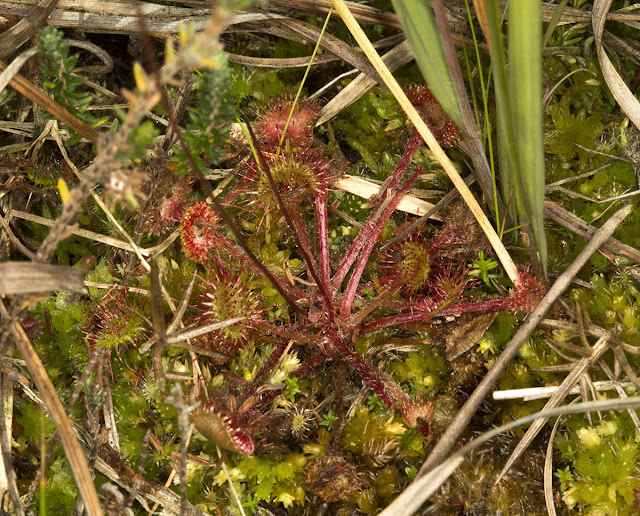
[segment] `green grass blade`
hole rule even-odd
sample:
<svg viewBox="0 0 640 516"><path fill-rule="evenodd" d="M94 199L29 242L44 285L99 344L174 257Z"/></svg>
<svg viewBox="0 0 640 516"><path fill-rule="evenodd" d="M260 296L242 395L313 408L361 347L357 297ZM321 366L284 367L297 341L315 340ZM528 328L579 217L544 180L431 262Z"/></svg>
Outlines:
<svg viewBox="0 0 640 516"><path fill-rule="evenodd" d="M393 6L416 58L417 62L430 89L443 108L458 127L464 127L463 118L447 63L440 36L433 13L424 0L392 0Z"/></svg>
<svg viewBox="0 0 640 516"><path fill-rule="evenodd" d="M515 191L518 211L521 222L529 225L533 233L540 260L546 273L547 252L546 237L544 231L544 193L545 185L543 139L542 90L542 32L541 5L539 0L519 0L509 5L509 69L510 107L517 162L514 175Z"/></svg>
<svg viewBox="0 0 640 516"><path fill-rule="evenodd" d="M498 0L487 0L487 17L489 29L489 40L491 51L496 108L500 174L502 194L505 205L509 206L512 220L517 220L514 202L510 202L514 182L513 177L516 160L515 148L509 100L511 96L509 90L510 86L507 79L507 70L506 59L502 35L501 19Z"/></svg>

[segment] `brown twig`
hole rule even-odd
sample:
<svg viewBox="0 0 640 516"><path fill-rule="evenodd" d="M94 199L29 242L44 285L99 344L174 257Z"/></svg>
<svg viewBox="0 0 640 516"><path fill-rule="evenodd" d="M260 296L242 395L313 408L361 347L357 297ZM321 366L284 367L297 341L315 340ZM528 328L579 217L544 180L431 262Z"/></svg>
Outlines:
<svg viewBox="0 0 640 516"><path fill-rule="evenodd" d="M46 20L58 3L58 0L42 0L38 5L33 7L27 15L9 29L0 35L0 59L4 59L9 55L13 53L32 37L45 23Z"/></svg>
<svg viewBox="0 0 640 516"><path fill-rule="evenodd" d="M14 89L39 106L47 111L70 128L94 144L98 142L100 135L97 131L78 118L73 115L67 110L48 96L45 92L17 73L9 83ZM0 70L3 71L9 67L4 62L0 61Z"/></svg>

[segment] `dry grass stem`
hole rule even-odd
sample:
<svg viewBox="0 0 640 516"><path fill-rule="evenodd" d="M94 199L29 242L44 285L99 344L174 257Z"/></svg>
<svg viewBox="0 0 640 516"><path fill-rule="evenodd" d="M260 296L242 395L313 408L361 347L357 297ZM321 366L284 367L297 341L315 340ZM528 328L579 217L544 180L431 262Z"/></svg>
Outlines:
<svg viewBox="0 0 640 516"><path fill-rule="evenodd" d="M579 382L581 378L600 358L609 348L608 335L604 335L598 340L590 351L590 356L582 358L574 364L572 369L560 386L551 396L545 405L543 410L548 410L559 406L572 388ZM546 419L540 418L533 423L519 442L501 471L496 482L497 483L511 467L531 443L546 423Z"/></svg>
<svg viewBox="0 0 640 516"><path fill-rule="evenodd" d="M429 473L418 478L385 509L381 512L379 516L406 516L414 513L432 496L464 460L464 456L474 449L498 435L527 424L541 418L547 420L558 416L599 411L635 409L640 408L640 397L632 397L624 399L600 400L573 404L535 413L511 422L483 434L466 445L456 452L443 463L433 468Z"/></svg>

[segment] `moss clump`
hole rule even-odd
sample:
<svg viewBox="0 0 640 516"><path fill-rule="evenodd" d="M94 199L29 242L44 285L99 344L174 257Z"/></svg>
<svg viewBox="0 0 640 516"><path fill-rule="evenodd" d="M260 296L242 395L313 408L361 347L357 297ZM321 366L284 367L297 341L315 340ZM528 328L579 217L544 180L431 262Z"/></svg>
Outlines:
<svg viewBox="0 0 640 516"><path fill-rule="evenodd" d="M573 296L577 301L586 303L590 316L595 323L607 329L611 329L615 324L620 324L622 330L620 337L624 342L636 346L640 346L640 284L625 271L621 270L608 278L603 274L594 274L591 278L591 282L597 289L587 291L582 289L573 292Z"/></svg>
<svg viewBox="0 0 640 516"><path fill-rule="evenodd" d="M234 483L243 484L250 489L253 496L258 501L264 500L271 503L282 504L285 508L292 507L295 503L300 504L304 501L305 491L305 472L304 468L307 463L308 459L304 454L292 453L281 458L265 454L257 457L246 457L238 461L233 461L233 465L229 470L229 476ZM222 487L227 481L227 475L221 469L215 477L215 484Z"/></svg>
<svg viewBox="0 0 640 516"><path fill-rule="evenodd" d="M531 446L502 479L496 484L497 476L515 447L519 441L515 436L501 435L472 452L437 493L431 499L432 504L429 514L441 516L456 514L477 514L485 515L512 514L538 516L546 515L542 485L542 469L544 452Z"/></svg>
<svg viewBox="0 0 640 516"><path fill-rule="evenodd" d="M569 509L579 509L581 513L590 516L595 516L607 514L624 516L637 513L632 506L636 498L635 491L640 485L637 457L640 452L633 427L627 415L621 416L610 414L600 425L590 426L584 417L572 417L570 423L571 433L557 440L557 445L570 465L556 472L556 476L561 480L562 498Z"/></svg>

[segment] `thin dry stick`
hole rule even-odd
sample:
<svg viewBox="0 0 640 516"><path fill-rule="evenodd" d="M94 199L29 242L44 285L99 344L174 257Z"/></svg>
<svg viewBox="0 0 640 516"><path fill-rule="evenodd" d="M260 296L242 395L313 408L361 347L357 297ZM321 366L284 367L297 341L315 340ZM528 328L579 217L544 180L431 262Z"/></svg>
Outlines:
<svg viewBox="0 0 640 516"><path fill-rule="evenodd" d="M27 15L9 29L3 32L0 36L0 58L3 59L12 53L30 39L40 28L57 5L59 0L42 0L37 6L33 7Z"/></svg>
<svg viewBox="0 0 640 516"><path fill-rule="evenodd" d="M44 109L60 121L64 122L67 126L93 143L97 143L99 138L99 133L84 122L70 113L70 112L54 101L42 90L18 74L13 77L9 83L12 87L30 100ZM4 62L0 61L0 70L4 70L8 67Z"/></svg>
<svg viewBox="0 0 640 516"><path fill-rule="evenodd" d="M521 399L526 402L539 399L548 398L560 388L560 386L546 386L542 387L536 387L517 389L497 390L493 392L492 397L496 401L516 399ZM593 386L596 392L610 391L627 388L635 386L632 382L627 380L619 381L612 379L610 380L593 382ZM576 386L569 391L569 394L579 394L579 388Z"/></svg>
<svg viewBox="0 0 640 516"><path fill-rule="evenodd" d="M601 368L609 378L611 378L614 384L614 386L620 398L627 398L628 396L623 387L622 382L614 381L615 377L614 372L610 369L608 365L604 359L600 359L599 364ZM628 412L631 419L635 427L639 435L640 433L640 419L635 411L629 410Z"/></svg>
<svg viewBox="0 0 640 516"><path fill-rule="evenodd" d="M597 229L561 206L545 206L545 215L576 234L588 240L591 239ZM625 244L614 238L611 238L603 244L602 249L629 259L634 261L640 264L640 251Z"/></svg>
<svg viewBox="0 0 640 516"><path fill-rule="evenodd" d="M534 330L552 305L569 286L571 282L588 260L597 250L613 233L617 227L633 209L633 205L627 205L614 214L595 234L593 238L564 273L559 277L535 309L516 333L510 342L453 420L436 445L419 471L418 476L423 476L430 470L442 462L446 455L452 448L457 438L469 422L498 379L505 368Z"/></svg>
<svg viewBox="0 0 640 516"><path fill-rule="evenodd" d="M164 387L166 380L162 365L162 358L166 345L166 330L162 300L162 296L161 287L162 283L156 257L152 257L150 261L151 270L150 275L151 306L153 326L157 339L152 354L152 363L155 379L160 385Z"/></svg>
<svg viewBox="0 0 640 516"><path fill-rule="evenodd" d="M82 229L74 229L74 226L69 226L69 233L102 243L114 247L128 251L134 251L134 248L127 242L110 237L105 235ZM8 211L8 216L30 221L51 227L56 224L57 221L18 210L12 209ZM147 256L164 251L179 235L179 231L174 231L171 235L158 245L148 248L139 248L139 251L142 256Z"/></svg>
<svg viewBox="0 0 640 516"><path fill-rule="evenodd" d="M509 254L473 195L446 154L438 143L421 117L411 103L396 80L388 69L355 19L345 4L343 0L332 0L334 6L358 43L372 63L383 80L439 162L469 207L491 244L511 281L517 286L520 284L518 271Z"/></svg>
<svg viewBox="0 0 640 516"><path fill-rule="evenodd" d="M197 405L190 405L185 401L180 384L176 384L167 400L178 410L177 424L181 434L180 457L179 473L181 502L181 514L187 514L187 509L189 505L187 494L186 465L187 457L187 449L193 428L189 420L189 414Z"/></svg>
<svg viewBox="0 0 640 516"><path fill-rule="evenodd" d="M545 457L544 472L543 479L544 477L544 492L545 502L549 516L557 516L553 496L552 482L553 478L552 474L553 472L553 451L556 433L562 418L559 416L554 425L548 443Z"/></svg>
<svg viewBox="0 0 640 516"><path fill-rule="evenodd" d="M216 448L218 455L222 461L221 466L229 483L231 493L232 493L237 506L242 516L246 516L244 509L236 490L227 468L221 452L219 446L216 446Z"/></svg>
<svg viewBox="0 0 640 516"><path fill-rule="evenodd" d="M379 195L382 186L360 177L347 174L342 178L335 182L332 186L366 199L374 198ZM432 212L434 205L410 194L405 194L402 198L397 207L398 210L422 217L426 212ZM438 221L440 217L432 217Z"/></svg>
<svg viewBox="0 0 640 516"><path fill-rule="evenodd" d="M437 220L437 212L452 202L460 193L454 188L442 197L435 205L419 218L415 220L408 226L397 234L390 240L383 245L382 249L388 248L405 237L426 222L428 218L433 218ZM469 186L475 182L475 174L470 174L465 179L465 183Z"/></svg>
<svg viewBox="0 0 640 516"><path fill-rule="evenodd" d="M86 385L88 377L93 371L94 367L98 361L104 355L104 350L95 351L92 354L81 376L76 385L65 410L66 414L69 415L73 409L80 395L81 391ZM36 489L39 485L42 472L38 472L32 481L23 499L25 507L28 511L32 502ZM45 463L49 463L53 454L56 444L60 441L58 433L54 433L49 440L49 446L46 455L43 459Z"/></svg>

